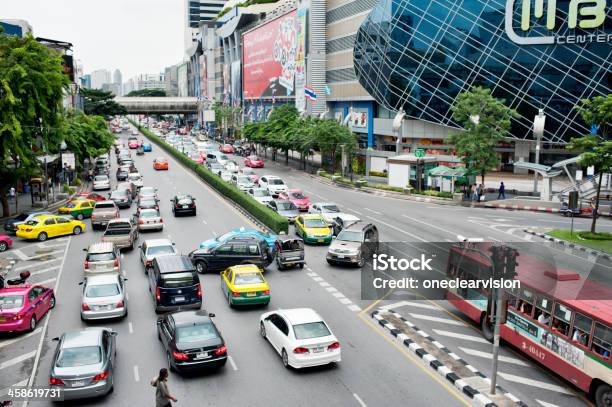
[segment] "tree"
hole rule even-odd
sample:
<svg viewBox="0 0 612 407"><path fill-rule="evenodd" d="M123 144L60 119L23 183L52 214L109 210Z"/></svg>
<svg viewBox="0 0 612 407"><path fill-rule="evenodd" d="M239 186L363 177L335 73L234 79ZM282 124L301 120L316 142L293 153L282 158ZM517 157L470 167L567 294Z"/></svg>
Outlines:
<svg viewBox="0 0 612 407"><path fill-rule="evenodd" d="M482 87L474 87L470 91L459 93L452 108L453 119L466 130L449 137L449 143L453 145L456 153L460 155L467 168L472 169L481 175L481 182L484 186L486 171L496 167L500 164L498 154L493 150L497 145L509 132L512 118L517 117L516 111L507 107L502 100L493 97L490 90Z"/></svg>
<svg viewBox="0 0 612 407"><path fill-rule="evenodd" d="M0 196L4 216L9 216L9 208L6 195L7 189L21 179L29 177L39 169L39 164L36 158L36 153L52 152L61 142L60 125L62 118L62 99L69 82L68 78L63 72L61 55L38 43L29 33L25 38L3 35L0 26Z"/></svg>
<svg viewBox="0 0 612 407"><path fill-rule="evenodd" d="M299 113L295 106L290 104L285 104L273 109L267 121L264 125L264 131L269 137L269 144L273 149L273 159L275 159L275 153L277 149L279 149L285 152L286 162L288 164L288 153L292 148L292 143L290 142L291 132L293 131L298 120Z"/></svg>
<svg viewBox="0 0 612 407"><path fill-rule="evenodd" d="M605 96L598 96L590 100L586 99L581 101L575 108L580 112L581 116L585 123L592 125L597 129L597 135L588 135L578 138L573 138L567 146L567 149L581 152L579 159L578 164L586 167L593 166L601 174L612 171L612 141L609 140L610 132L612 125L612 93ZM599 207L600 195L603 176L600 174L595 199L595 206L591 226L591 232L596 233L596 224Z"/></svg>
<svg viewBox="0 0 612 407"><path fill-rule="evenodd" d="M155 88L157 89L147 89L135 90L130 92L125 96L128 97L166 97L167 95L165 90L163 89L159 89Z"/></svg>
<svg viewBox="0 0 612 407"><path fill-rule="evenodd" d="M114 101L114 95L109 90L109 92L97 89L91 89L81 88L81 94L84 99L84 111L86 114L102 116L106 118L117 115L125 115L128 113L125 107L120 105Z"/></svg>
<svg viewBox="0 0 612 407"><path fill-rule="evenodd" d="M82 166L85 159L95 157L108 151L113 144L114 138L108 129L108 126L103 117L86 115L82 113L77 113L68 116L63 124L62 133L67 146L68 150L73 152L78 163Z"/></svg>
<svg viewBox="0 0 612 407"><path fill-rule="evenodd" d="M314 119L308 135L308 139L306 143L319 150L323 153L328 153L333 159L332 167L334 172L336 171L336 157L343 145L345 153L350 154L357 146L357 137L347 127L343 126L335 120L329 119L322 120L318 119Z"/></svg>
<svg viewBox="0 0 612 407"><path fill-rule="evenodd" d="M217 128L223 130L225 129L230 130L234 130L236 126L238 117L240 112L240 108L222 104L218 102L215 102L212 107L215 113L215 120Z"/></svg>

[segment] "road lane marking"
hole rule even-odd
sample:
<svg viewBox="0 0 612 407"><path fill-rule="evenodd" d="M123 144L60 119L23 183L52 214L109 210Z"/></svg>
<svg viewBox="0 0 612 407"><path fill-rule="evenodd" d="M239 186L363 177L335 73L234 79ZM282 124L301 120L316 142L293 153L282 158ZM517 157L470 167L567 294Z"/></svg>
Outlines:
<svg viewBox="0 0 612 407"><path fill-rule="evenodd" d="M340 292L336 292L331 294L336 298L345 298L345 295Z"/></svg>
<svg viewBox="0 0 612 407"><path fill-rule="evenodd" d="M34 271L30 273L30 276L33 276L45 273L51 271L57 270L60 267L54 266L56 267L51 267L44 269Z"/></svg>
<svg viewBox="0 0 612 407"><path fill-rule="evenodd" d="M501 242L501 240L500 240L490 236L487 236L487 239L492 240L490 241Z"/></svg>
<svg viewBox="0 0 612 407"><path fill-rule="evenodd" d="M550 403L537 399L536 398L536 402L542 406L543 407L559 407L558 405Z"/></svg>
<svg viewBox="0 0 612 407"><path fill-rule="evenodd" d="M427 240L422 238L419 236L410 233L393 225L378 219L371 217L369 218L375 221L375 222L380 223L399 232L418 240L422 242L428 242Z"/></svg>
<svg viewBox="0 0 612 407"><path fill-rule="evenodd" d="M63 250L56 250L47 253L43 253L28 257L27 258L21 260L33 261L37 259L46 257L62 253L65 251Z"/></svg>
<svg viewBox="0 0 612 407"><path fill-rule="evenodd" d="M366 403L363 401L357 393L353 393L354 398L355 398L360 405L362 407L367 407Z"/></svg>
<svg viewBox="0 0 612 407"><path fill-rule="evenodd" d="M0 389L0 397L5 396L11 388L16 387L21 387L26 385L28 381L28 379L26 379L21 381L3 389Z"/></svg>
<svg viewBox="0 0 612 407"><path fill-rule="evenodd" d="M205 221L204 219L202 220L203 224L207 225L206 219Z"/></svg>
<svg viewBox="0 0 612 407"><path fill-rule="evenodd" d="M349 299L345 297L346 298L341 298L337 299L344 305L347 305L352 304L352 301Z"/></svg>
<svg viewBox="0 0 612 407"><path fill-rule="evenodd" d="M35 330L23 336L22 336L12 339L0 342L0 349L1 349L12 344L23 340L27 338L38 334L41 332L42 328L41 329L40 327Z"/></svg>
<svg viewBox="0 0 612 407"><path fill-rule="evenodd" d="M339 291L334 287L330 286L331 287L326 287L326 290L331 293Z"/></svg>
<svg viewBox="0 0 612 407"><path fill-rule="evenodd" d="M15 271L18 271L30 268L34 266L40 266L44 265L61 260L63 260L60 258L57 258L53 259L40 262L36 262L35 264L24 264L20 266L16 267L11 270Z"/></svg>
<svg viewBox="0 0 612 407"><path fill-rule="evenodd" d="M352 304L348 306L348 309L354 312L358 312L362 310L361 309L358 305Z"/></svg>
<svg viewBox="0 0 612 407"><path fill-rule="evenodd" d="M456 237L458 233L429 223L403 214L402 217L404 217L413 221L416 222L420 223L432 228L437 229L441 231L449 234L453 236L454 237Z"/></svg>
<svg viewBox="0 0 612 407"><path fill-rule="evenodd" d="M321 282L325 280L321 277L315 276L317 277L312 277L312 279L316 282Z"/></svg>
<svg viewBox="0 0 612 407"><path fill-rule="evenodd" d="M461 334L449 331L443 330L433 329L433 332L439 335L452 338L470 341L486 344L491 344L487 340L481 337L463 334Z"/></svg>
<svg viewBox="0 0 612 407"><path fill-rule="evenodd" d="M45 285L47 284L58 280L58 278L53 278L45 280L39 282L35 282L34 284L41 285ZM61 268L60 271L61 273Z"/></svg>
<svg viewBox="0 0 612 407"><path fill-rule="evenodd" d="M461 351L469 355L488 359L492 360L493 356L491 353L481 351L473 349L460 347L459 348ZM530 366L522 360L516 358L499 355L498 357L499 361L512 364L523 366Z"/></svg>
<svg viewBox="0 0 612 407"><path fill-rule="evenodd" d="M138 382L140 381L139 370L138 365L134 365L133 370L134 374L134 378L136 382Z"/></svg>
<svg viewBox="0 0 612 407"><path fill-rule="evenodd" d="M322 287L328 287L332 286L328 283L324 281L320 281L322 282L319 282L319 285Z"/></svg>
<svg viewBox="0 0 612 407"><path fill-rule="evenodd" d="M413 317L414 318L424 320L452 325L464 326L462 325L465 325L461 323L450 319L430 316L421 314L416 314L410 313L409 315Z"/></svg>
<svg viewBox="0 0 612 407"><path fill-rule="evenodd" d="M234 360L232 356L228 356L228 359L233 370L236 371L238 370L237 365L236 365Z"/></svg>
<svg viewBox="0 0 612 407"><path fill-rule="evenodd" d="M381 215L383 214L379 212L366 207L362 208L377 215Z"/></svg>
<svg viewBox="0 0 612 407"><path fill-rule="evenodd" d="M352 212L358 214L356 215L361 215L363 214L353 209L349 208L346 209Z"/></svg>
<svg viewBox="0 0 612 407"><path fill-rule="evenodd" d="M8 360L4 362L0 363L0 370L4 369L6 368L20 363L35 356L36 354L36 350L24 354Z"/></svg>
<svg viewBox="0 0 612 407"><path fill-rule="evenodd" d="M497 373L505 380L534 387L540 388L556 392L573 396L575 394L570 391L564 387L556 385L546 382L536 380L501 372Z"/></svg>
<svg viewBox="0 0 612 407"><path fill-rule="evenodd" d="M414 307L439 311L438 307L432 305L424 304L417 302L403 301L401 301L396 303L380 307L380 309L387 310L395 309L400 307L407 306Z"/></svg>
<svg viewBox="0 0 612 407"><path fill-rule="evenodd" d="M128 325L129 332L131 335L134 331L133 328L133 326L132 322L129 322Z"/></svg>
<svg viewBox="0 0 612 407"><path fill-rule="evenodd" d="M25 261L29 259L25 254L18 249L14 249L10 251L17 256L20 260Z"/></svg>

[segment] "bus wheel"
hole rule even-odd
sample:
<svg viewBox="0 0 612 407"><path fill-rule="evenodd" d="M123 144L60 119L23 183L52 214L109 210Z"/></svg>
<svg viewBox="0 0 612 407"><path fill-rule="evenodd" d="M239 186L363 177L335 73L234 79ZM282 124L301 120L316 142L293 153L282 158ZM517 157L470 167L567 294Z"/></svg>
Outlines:
<svg viewBox="0 0 612 407"><path fill-rule="evenodd" d="M494 333L494 327L489 318L487 314L484 314L481 321L481 327L483 335L483 336L487 341L491 342L493 341Z"/></svg>
<svg viewBox="0 0 612 407"><path fill-rule="evenodd" d="M612 387L606 384L601 384L596 388L595 398L597 406L608 406L612 405Z"/></svg>

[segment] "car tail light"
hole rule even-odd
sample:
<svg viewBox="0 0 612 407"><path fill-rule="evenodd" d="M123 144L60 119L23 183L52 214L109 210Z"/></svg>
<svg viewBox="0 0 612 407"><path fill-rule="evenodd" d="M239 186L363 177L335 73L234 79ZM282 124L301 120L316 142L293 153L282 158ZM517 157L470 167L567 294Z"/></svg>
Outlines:
<svg viewBox="0 0 612 407"><path fill-rule="evenodd" d="M307 348L303 347L296 347L293 351L293 353L298 354L304 354L309 352L309 350Z"/></svg>
<svg viewBox="0 0 612 407"><path fill-rule="evenodd" d="M264 290L262 294L264 295L268 295L270 294L270 290Z"/></svg>
<svg viewBox="0 0 612 407"><path fill-rule="evenodd" d="M119 260L120 259L116 258L114 260L114 267L119 267Z"/></svg>
<svg viewBox="0 0 612 407"><path fill-rule="evenodd" d="M159 221L161 223L163 223L163 219L161 217Z"/></svg>
<svg viewBox="0 0 612 407"><path fill-rule="evenodd" d="M198 283L198 289L197 293L198 297L202 297L202 287L201 283Z"/></svg>
<svg viewBox="0 0 612 407"><path fill-rule="evenodd" d="M124 308L124 303L123 301L119 301L116 305L116 308Z"/></svg>
<svg viewBox="0 0 612 407"><path fill-rule="evenodd" d="M215 355L218 356L222 355L227 353L227 349L226 346L223 345L221 346L215 350Z"/></svg>
<svg viewBox="0 0 612 407"><path fill-rule="evenodd" d="M241 295L241 293L239 292L232 292L232 296L235 297L240 297Z"/></svg>
<svg viewBox="0 0 612 407"><path fill-rule="evenodd" d="M188 360L189 358L188 354L180 352L174 351L173 352L173 357L175 360L184 361Z"/></svg>
<svg viewBox="0 0 612 407"><path fill-rule="evenodd" d="M84 262L84 269L87 270L89 269L89 263L86 259Z"/></svg>
<svg viewBox="0 0 612 407"><path fill-rule="evenodd" d="M93 213L91 216L91 220L94 221L95 220L95 216Z"/></svg>
<svg viewBox="0 0 612 407"><path fill-rule="evenodd" d="M182 206L180 205L178 203L176 204L175 205L176 208L180 208Z"/></svg>
<svg viewBox="0 0 612 407"><path fill-rule="evenodd" d="M16 321L22 319L23 319L24 315L22 314L18 314L14 315L11 319L11 320Z"/></svg>
<svg viewBox="0 0 612 407"><path fill-rule="evenodd" d="M96 375L92 380L94 383L102 380L106 380L107 379L109 375L108 371L105 371L101 373Z"/></svg>
<svg viewBox="0 0 612 407"><path fill-rule="evenodd" d="M340 343L336 341L337 342L334 342L328 346L328 350L332 350L339 349L340 347Z"/></svg>
<svg viewBox="0 0 612 407"><path fill-rule="evenodd" d="M30 228L27 228L26 227L25 232L30 232L34 229Z"/></svg>
<svg viewBox="0 0 612 407"><path fill-rule="evenodd" d="M161 297L161 292L160 287L157 287L156 290L156 300L159 301L160 301Z"/></svg>
<svg viewBox="0 0 612 407"><path fill-rule="evenodd" d="M141 218L139 221L139 224L144 224L144 222Z"/></svg>
<svg viewBox="0 0 612 407"><path fill-rule="evenodd" d="M91 310L88 304L86 303L82 303L82 310L85 311L89 311Z"/></svg>
<svg viewBox="0 0 612 407"><path fill-rule="evenodd" d="M64 382L60 379L54 377L50 377L49 380L49 384L52 385L59 386L63 386L64 384Z"/></svg>
<svg viewBox="0 0 612 407"><path fill-rule="evenodd" d="M151 260L147 260L146 263L146 267L150 267L152 266L152 262Z"/></svg>

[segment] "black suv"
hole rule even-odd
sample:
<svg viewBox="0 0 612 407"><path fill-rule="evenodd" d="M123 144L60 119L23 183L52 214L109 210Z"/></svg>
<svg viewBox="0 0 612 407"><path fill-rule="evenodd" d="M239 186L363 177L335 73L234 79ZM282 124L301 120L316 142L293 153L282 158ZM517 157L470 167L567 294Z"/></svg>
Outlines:
<svg viewBox="0 0 612 407"><path fill-rule="evenodd" d="M161 256L154 259L152 263L152 269L147 273L149 281L149 289L154 298L155 312L192 308L200 309L202 304L202 290L200 282L194 266L191 260L186 256Z"/></svg>
<svg viewBox="0 0 612 407"><path fill-rule="evenodd" d="M171 199L172 207L172 211L175 217L184 214L196 216L196 209L195 198L189 195L177 195Z"/></svg>
<svg viewBox="0 0 612 407"><path fill-rule="evenodd" d="M273 260L273 255L269 249L267 243L262 239L257 239L246 237L235 237L219 244L219 246L196 249L188 255L194 264L198 273L215 272L222 271L231 266L245 264L253 264L263 268L267 267Z"/></svg>

